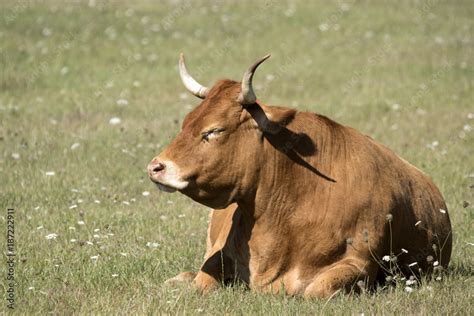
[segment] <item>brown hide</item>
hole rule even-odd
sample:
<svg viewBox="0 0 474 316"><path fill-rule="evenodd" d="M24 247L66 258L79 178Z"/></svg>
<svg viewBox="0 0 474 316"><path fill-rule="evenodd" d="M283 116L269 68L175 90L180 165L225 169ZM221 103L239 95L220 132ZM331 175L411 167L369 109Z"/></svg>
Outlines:
<svg viewBox="0 0 474 316"><path fill-rule="evenodd" d="M171 161L179 167L181 177L189 184L179 191L205 205L219 209L211 212L205 261L194 279L195 286L205 291L215 288L223 281L237 279L244 281L253 289L274 292L283 289L290 294L302 294L308 297L327 297L339 290L358 290L355 282L362 281L369 286L386 274L391 265L381 259L386 255L397 255L397 265L404 274L433 271L434 261L445 267L451 258L451 226L445 203L439 191L427 176L382 145L353 129L339 124L321 115L266 105L259 101L252 105L241 106L236 100L241 84L227 80L217 82L200 105L185 118L181 132L165 151L152 161ZM218 132L208 141L203 140L205 131L213 126L223 130Z"/></svg>

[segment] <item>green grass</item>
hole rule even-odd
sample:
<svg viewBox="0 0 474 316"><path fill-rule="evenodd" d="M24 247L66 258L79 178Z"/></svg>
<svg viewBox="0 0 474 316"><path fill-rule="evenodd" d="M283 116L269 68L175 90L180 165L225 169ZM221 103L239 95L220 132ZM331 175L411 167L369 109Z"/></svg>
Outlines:
<svg viewBox="0 0 474 316"><path fill-rule="evenodd" d="M15 207L16 271L16 313L118 313L293 314L470 314L473 309L473 231L474 129L474 3L470 1L348 1L342 9L336 2L314 1L228 1L180 3L144 1L136 4L97 0L97 7L67 2L2 1L0 5L0 156L2 225L6 227L6 208ZM178 52L185 52L190 71L201 83L209 85L221 78L239 79L249 64L270 51L273 57L258 70L254 82L260 99L272 104L319 112L372 136L430 175L446 198L454 229L454 245L451 265L441 281L429 281L408 294L403 284L362 296L338 296L329 301L256 294L238 287L226 288L204 297L185 287L174 289L163 285L163 281L184 270L197 270L204 256L208 210L181 195L160 193L146 177L145 166L179 131L181 119L199 101L186 92L177 74ZM111 117L121 117L120 125L109 125ZM5 287L6 266L2 263L0 273ZM46 240L45 235L57 233L57 239ZM5 252L6 239L0 238L0 247ZM129 105L117 105L118 99L126 99ZM160 243L156 248L147 247L148 242ZM0 311L8 310L4 299ZM100 255L95 262L90 257Z"/></svg>

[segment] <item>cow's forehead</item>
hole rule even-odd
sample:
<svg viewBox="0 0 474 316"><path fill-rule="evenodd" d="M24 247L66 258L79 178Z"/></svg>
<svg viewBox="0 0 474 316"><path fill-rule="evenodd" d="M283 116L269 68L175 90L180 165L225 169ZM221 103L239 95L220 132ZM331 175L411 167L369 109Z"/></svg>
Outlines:
<svg viewBox="0 0 474 316"><path fill-rule="evenodd" d="M189 129L196 133L198 133L209 125L222 123L234 117L238 118L237 111L243 109L236 101L237 96L240 91L240 84L237 82L229 80L220 80L213 86L205 100L204 100L192 111L185 116L182 127L184 129Z"/></svg>

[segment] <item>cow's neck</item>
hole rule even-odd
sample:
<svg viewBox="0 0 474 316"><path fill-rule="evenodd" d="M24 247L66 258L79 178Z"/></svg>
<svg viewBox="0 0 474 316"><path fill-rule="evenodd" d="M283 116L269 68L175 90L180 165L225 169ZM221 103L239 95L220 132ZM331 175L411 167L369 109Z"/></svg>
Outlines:
<svg viewBox="0 0 474 316"><path fill-rule="evenodd" d="M292 134L287 133L284 137L280 135L270 136L264 140L262 155L259 162L262 166L259 172L258 179L253 186L253 191L248 192L237 201L241 209L256 222L264 221L271 222L267 217L276 217L280 220L292 215L299 208L304 207L304 203L308 196L314 196L318 187L332 182L331 175L326 174L328 170L320 163L316 148L320 147L319 140L315 137L298 139ZM300 199L303 195L306 199ZM314 153L309 153L313 149ZM296 147L298 143L300 147Z"/></svg>

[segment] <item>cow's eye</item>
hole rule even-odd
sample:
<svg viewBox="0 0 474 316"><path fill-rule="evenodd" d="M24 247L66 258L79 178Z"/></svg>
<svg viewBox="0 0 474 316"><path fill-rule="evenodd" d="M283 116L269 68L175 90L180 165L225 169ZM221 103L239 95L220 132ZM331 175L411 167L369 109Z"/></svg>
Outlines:
<svg viewBox="0 0 474 316"><path fill-rule="evenodd" d="M214 128L212 129L211 129L201 133L202 137L203 140L207 142L211 139L215 137L224 131L224 129L222 128Z"/></svg>

